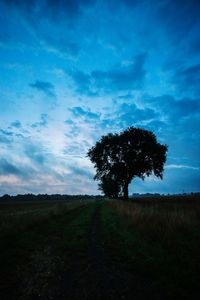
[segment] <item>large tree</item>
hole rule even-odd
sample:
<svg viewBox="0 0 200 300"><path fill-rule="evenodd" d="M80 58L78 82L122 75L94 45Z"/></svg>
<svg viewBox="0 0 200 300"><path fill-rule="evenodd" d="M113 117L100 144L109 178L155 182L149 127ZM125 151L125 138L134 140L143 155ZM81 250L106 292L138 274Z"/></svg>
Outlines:
<svg viewBox="0 0 200 300"><path fill-rule="evenodd" d="M88 151L88 155L97 170L94 179L100 181L100 188L105 192L104 186L108 190L108 184L113 182L113 180L116 181L116 185L111 187L116 191L119 191L119 186L121 189L125 200L128 199L128 187L131 181L136 177L143 179L152 174L162 179L163 177L164 165L166 158L167 146L158 143L155 135L153 132L139 128L130 127L119 134L110 134L103 136L100 141L96 142L95 146Z"/></svg>

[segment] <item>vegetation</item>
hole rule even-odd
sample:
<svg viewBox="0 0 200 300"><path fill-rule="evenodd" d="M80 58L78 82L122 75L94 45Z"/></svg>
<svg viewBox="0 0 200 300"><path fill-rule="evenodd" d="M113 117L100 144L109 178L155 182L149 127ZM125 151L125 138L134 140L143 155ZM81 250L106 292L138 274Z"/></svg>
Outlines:
<svg viewBox="0 0 200 300"><path fill-rule="evenodd" d="M109 294L109 299L172 299L198 299L200 264L199 260L200 234L200 197L195 196L143 198L128 202L112 200L88 200L55 202L47 201L4 203L0 203L0 237L1 241L0 254L1 277L0 298L5 300L10 299L81 299L105 299Z"/></svg>
<svg viewBox="0 0 200 300"><path fill-rule="evenodd" d="M90 201L76 201L78 202L48 203L29 203L1 204L0 225L0 237L1 241L0 254L1 277L0 294L0 299L51 299L55 297L55 292L54 288L58 289L62 283L61 277L63 277L65 272L67 273L73 262L74 256L81 265L81 260L82 253L86 252L87 246L87 235L91 220L93 205L89 205Z"/></svg>
<svg viewBox="0 0 200 300"><path fill-rule="evenodd" d="M163 198L162 197L155 199L143 199L132 202L110 201L103 209L102 221L104 225L104 231L107 249L109 250L113 260L122 264L132 272L137 272L146 278L151 278L157 290L162 290L162 294L168 299L198 299L199 290L198 277L200 270L199 254L200 240L200 208L199 197L175 197Z"/></svg>
<svg viewBox="0 0 200 300"><path fill-rule="evenodd" d="M138 128L131 127L118 134L109 134L102 137L100 141L97 142L95 146L88 151L88 155L92 162L94 163L96 170L95 180L99 180L101 182L99 188L104 192L106 196L110 196L117 197L120 191L126 201L128 198L128 187L133 178L138 177L142 179L146 176L150 176L152 173L156 176L162 179L163 176L164 164L166 160L167 145L162 145L157 142L155 134L153 132Z"/></svg>

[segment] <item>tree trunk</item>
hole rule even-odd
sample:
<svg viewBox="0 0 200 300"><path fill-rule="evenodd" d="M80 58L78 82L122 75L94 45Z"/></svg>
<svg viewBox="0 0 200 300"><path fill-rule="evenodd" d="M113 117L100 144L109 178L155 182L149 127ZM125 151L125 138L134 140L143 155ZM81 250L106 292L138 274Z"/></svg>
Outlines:
<svg viewBox="0 0 200 300"><path fill-rule="evenodd" d="M128 200L128 182L125 182L123 190L123 194L125 194L123 196L124 200Z"/></svg>

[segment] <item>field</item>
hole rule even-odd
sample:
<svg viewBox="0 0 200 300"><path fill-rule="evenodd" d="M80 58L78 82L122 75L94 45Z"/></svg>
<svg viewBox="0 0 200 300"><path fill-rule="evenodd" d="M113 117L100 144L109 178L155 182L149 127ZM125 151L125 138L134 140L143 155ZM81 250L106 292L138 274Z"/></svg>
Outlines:
<svg viewBox="0 0 200 300"><path fill-rule="evenodd" d="M169 197L133 200L125 202L114 200L41 201L28 201L8 203L0 203L0 238L1 242L0 253L0 300L28 299L70 299L199 299L200 250L200 198L191 196L189 197Z"/></svg>

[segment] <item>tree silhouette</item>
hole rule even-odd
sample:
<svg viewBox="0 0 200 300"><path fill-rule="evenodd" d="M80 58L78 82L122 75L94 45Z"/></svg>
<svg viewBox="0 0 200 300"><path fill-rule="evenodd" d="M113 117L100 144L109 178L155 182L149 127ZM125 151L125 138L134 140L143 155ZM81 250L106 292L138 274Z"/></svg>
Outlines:
<svg viewBox="0 0 200 300"><path fill-rule="evenodd" d="M101 182L99 185L99 190L102 190L104 192L105 196L112 198L118 198L121 188L119 183L114 176L115 175L110 174L109 175L103 176L102 175Z"/></svg>
<svg viewBox="0 0 200 300"><path fill-rule="evenodd" d="M158 143L155 135L153 132L138 128L131 127L118 134L110 134L103 136L100 141L96 142L95 146L90 149L87 154L97 170L94 179L101 181L100 185L100 189L104 191L104 193L110 196L118 195L120 189L124 199L128 199L128 187L131 181L136 177L138 177L144 180L145 176L149 176L152 174L162 179L163 177L164 165L166 158L167 146ZM109 187L110 183L110 190L108 193ZM111 192L112 188L115 192Z"/></svg>

